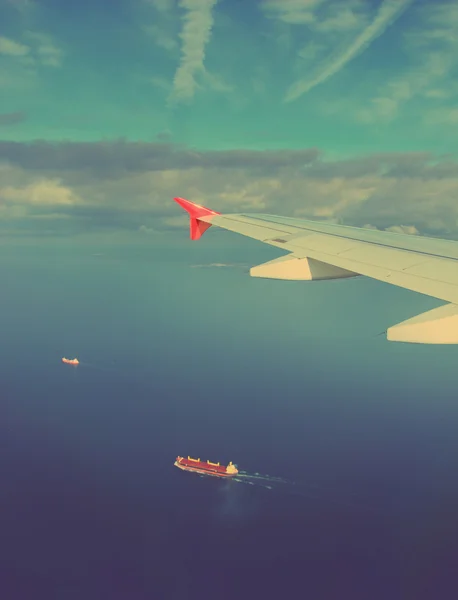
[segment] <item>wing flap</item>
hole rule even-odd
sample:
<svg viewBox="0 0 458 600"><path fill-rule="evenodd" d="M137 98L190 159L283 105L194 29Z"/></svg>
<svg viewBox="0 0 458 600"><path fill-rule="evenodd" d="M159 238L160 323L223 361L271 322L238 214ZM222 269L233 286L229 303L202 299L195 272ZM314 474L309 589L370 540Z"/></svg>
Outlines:
<svg viewBox="0 0 458 600"><path fill-rule="evenodd" d="M329 236L320 233L316 233L308 236L296 238L294 240L295 244L301 244L302 247L312 250L326 252L327 254L336 255L349 252L355 248L355 241L347 238L341 238Z"/></svg>
<svg viewBox="0 0 458 600"><path fill-rule="evenodd" d="M450 279L443 275L442 280L437 280L437 274L424 272L419 268L418 273L413 273L403 270L399 266L414 257L418 264L418 256L404 250L399 250L390 255L390 260L368 260L365 255L366 248L363 246L358 248L359 252L350 259L344 254L334 255L322 252L318 252L299 247L296 240L295 245L291 244L290 250L297 255L302 253L311 258L388 283L436 298L458 304L458 286L455 275ZM458 264L455 260L454 268L458 270Z"/></svg>
<svg viewBox="0 0 458 600"><path fill-rule="evenodd" d="M448 282L458 285L458 261L451 261L450 259L436 258L430 258L420 263L406 269L406 272L413 275L419 275L438 282Z"/></svg>
<svg viewBox="0 0 458 600"><path fill-rule="evenodd" d="M419 263L419 258L417 254L407 251L380 247L368 244L364 242L357 242L350 250L342 253L342 256L350 260L363 261L368 264L374 265L391 270L395 264L396 269L402 271Z"/></svg>

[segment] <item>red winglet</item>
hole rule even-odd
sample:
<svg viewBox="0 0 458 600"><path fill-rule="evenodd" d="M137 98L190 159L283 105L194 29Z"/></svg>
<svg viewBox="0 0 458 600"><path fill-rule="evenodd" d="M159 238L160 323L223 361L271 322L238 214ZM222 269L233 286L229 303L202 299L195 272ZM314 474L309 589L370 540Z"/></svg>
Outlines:
<svg viewBox="0 0 458 600"><path fill-rule="evenodd" d="M206 217L212 215L217 215L221 214L182 198L176 197L173 199L190 214L190 238L193 240L198 240L209 227L211 227L211 223L200 220L200 217Z"/></svg>

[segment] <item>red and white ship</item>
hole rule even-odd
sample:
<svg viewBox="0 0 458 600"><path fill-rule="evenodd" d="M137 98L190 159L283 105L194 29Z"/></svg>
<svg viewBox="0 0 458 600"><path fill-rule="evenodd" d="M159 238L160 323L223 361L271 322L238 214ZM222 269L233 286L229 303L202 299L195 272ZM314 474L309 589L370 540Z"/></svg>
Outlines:
<svg viewBox="0 0 458 600"><path fill-rule="evenodd" d="M68 359L64 357L63 356L62 361L63 363L73 365L77 365L79 364L79 360L76 358L72 359Z"/></svg>
<svg viewBox="0 0 458 600"><path fill-rule="evenodd" d="M213 463L209 461L203 461L189 457L186 458L178 456L174 464L174 465L183 470L193 472L221 477L232 477L238 474L238 470L232 462L225 466L219 463Z"/></svg>

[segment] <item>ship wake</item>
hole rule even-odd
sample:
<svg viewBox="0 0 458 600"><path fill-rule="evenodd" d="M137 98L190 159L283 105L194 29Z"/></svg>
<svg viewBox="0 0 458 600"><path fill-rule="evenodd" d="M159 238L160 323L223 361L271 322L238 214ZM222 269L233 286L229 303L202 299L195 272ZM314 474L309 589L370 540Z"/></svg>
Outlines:
<svg viewBox="0 0 458 600"><path fill-rule="evenodd" d="M309 499L327 503L350 509L372 513L380 514L380 511L365 503L363 499L354 494L346 494L346 498L342 494L342 490L336 490L331 487L323 486L313 483L300 483L266 474L252 473L241 471L231 480L237 483L260 487L290 496L298 496Z"/></svg>
<svg viewBox="0 0 458 600"><path fill-rule="evenodd" d="M253 473L249 473L245 471L239 471L236 477L232 478L239 483L243 483L249 485L253 485L263 487L269 489L273 489L279 486L289 485L290 486L295 485L294 482L278 477L272 476L267 474Z"/></svg>

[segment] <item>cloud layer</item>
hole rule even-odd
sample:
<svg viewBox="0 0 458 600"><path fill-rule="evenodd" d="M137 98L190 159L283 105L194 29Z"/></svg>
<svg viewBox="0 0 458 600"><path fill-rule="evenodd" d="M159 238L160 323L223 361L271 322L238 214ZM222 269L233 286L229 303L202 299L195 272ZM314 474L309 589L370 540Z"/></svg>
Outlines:
<svg viewBox="0 0 458 600"><path fill-rule="evenodd" d="M325 219L356 225L457 235L457 160L433 153L368 153L367 148L436 148L440 152L455 152L458 120L458 8L454 1L364 0L260 0L233 2L210 0L141 0L137 3L113 2L108 20L104 0L90 3L60 4L50 19L44 3L10 1L1 7L10 10L0 37L1 132L6 139L0 142L0 228L11 231L83 231L109 227L133 229L152 234L186 225L186 220L170 199L178 193L225 212L256 211ZM343 160L330 159L333 152L354 152L354 158ZM371 67L362 71L363 62L352 60L365 51ZM275 141L282 149L260 151L246 148L272 147ZM48 141L49 137L103 141ZM407 8L409 13L388 30ZM98 17L107 25L101 32Z"/></svg>
<svg viewBox="0 0 458 600"><path fill-rule="evenodd" d="M388 153L333 161L314 148L294 150L256 151L239 150L202 152L174 144L121 142L84 143L50 143L37 141L29 144L8 142L0 143L0 228L41 227L45 218L48 228L83 231L109 227L133 229L151 232L186 226L186 220L176 209L171 197L181 195L224 212L257 212L323 219L361 226L369 224L381 228L453 236L458 234L458 162L426 153Z"/></svg>

